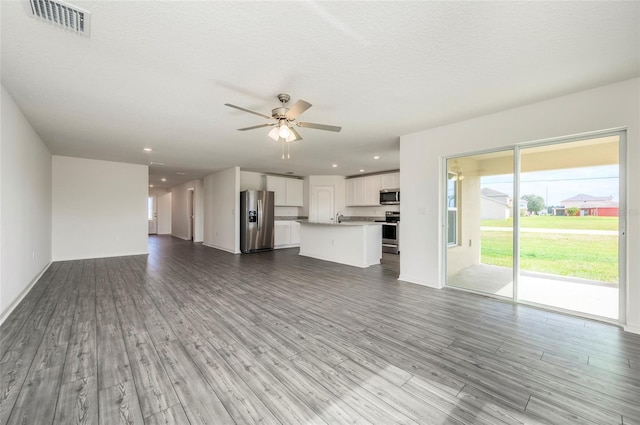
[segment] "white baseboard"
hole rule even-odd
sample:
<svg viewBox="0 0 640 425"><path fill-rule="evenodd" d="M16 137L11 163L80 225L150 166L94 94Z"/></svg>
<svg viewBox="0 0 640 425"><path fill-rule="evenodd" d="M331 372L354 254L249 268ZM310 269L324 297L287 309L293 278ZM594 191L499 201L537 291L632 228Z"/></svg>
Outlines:
<svg viewBox="0 0 640 425"><path fill-rule="evenodd" d="M65 261L69 261L84 260L102 258L114 258L128 256L148 255L150 251L145 251L125 253L121 253L108 255L105 255L82 257L55 258L53 260L54 262Z"/></svg>
<svg viewBox="0 0 640 425"><path fill-rule="evenodd" d="M19 304L48 269L52 263L52 261L50 261L30 283L23 290L20 294L9 306L0 316L0 326Z"/></svg>
<svg viewBox="0 0 640 425"><path fill-rule="evenodd" d="M439 284L434 284L421 279L401 274L398 279L399 280L405 282L421 285L436 289L441 289L443 286Z"/></svg>
<svg viewBox="0 0 640 425"><path fill-rule="evenodd" d="M203 245L211 248L216 249L234 254L240 254L240 252L237 252L233 250L227 248L214 245L203 242Z"/></svg>
<svg viewBox="0 0 640 425"><path fill-rule="evenodd" d="M640 326L626 325L625 324L624 329L625 331L630 333L639 334L640 334Z"/></svg>

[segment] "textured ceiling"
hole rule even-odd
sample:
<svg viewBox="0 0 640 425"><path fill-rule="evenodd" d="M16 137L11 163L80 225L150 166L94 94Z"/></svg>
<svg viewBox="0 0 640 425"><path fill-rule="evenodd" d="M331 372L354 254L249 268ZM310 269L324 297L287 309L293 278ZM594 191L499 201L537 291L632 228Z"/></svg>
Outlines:
<svg viewBox="0 0 640 425"><path fill-rule="evenodd" d="M91 13L91 35L87 39L28 17L24 1L1 1L1 62L2 82L53 154L144 164L155 161L166 165L150 167L150 182L167 187L234 165L246 170L275 173L352 175L399 168L399 136L413 132L629 78L639 76L639 2L340 2L70 1ZM270 115L280 92L290 93L293 102L301 98L313 104L298 120L342 126L340 134L305 128L299 130L305 140L291 144L291 160L281 160L281 146L267 136L268 128L240 132L235 129L265 123L263 118L223 106L230 103ZM143 153L143 147L153 147L153 153Z"/></svg>

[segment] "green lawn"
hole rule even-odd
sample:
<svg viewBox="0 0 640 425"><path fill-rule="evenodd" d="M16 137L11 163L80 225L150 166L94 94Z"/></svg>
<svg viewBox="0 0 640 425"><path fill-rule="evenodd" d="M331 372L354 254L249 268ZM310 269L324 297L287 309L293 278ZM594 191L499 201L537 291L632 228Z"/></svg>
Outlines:
<svg viewBox="0 0 640 425"><path fill-rule="evenodd" d="M618 284L618 236L557 234L551 233L534 233L522 232L520 236L520 264L521 270L576 277ZM481 231L482 245L481 252L483 264L512 267L512 233L499 231ZM524 219L564 219L568 222L581 219L584 217L527 217ZM609 220L596 220L595 222L607 223Z"/></svg>
<svg viewBox="0 0 640 425"><path fill-rule="evenodd" d="M618 217L604 217L588 216L580 217L558 216L530 216L530 217L520 217L520 226L523 228L540 228L563 229L581 229L604 230L618 230ZM481 226L498 227L513 227L513 217L505 220L481 220Z"/></svg>

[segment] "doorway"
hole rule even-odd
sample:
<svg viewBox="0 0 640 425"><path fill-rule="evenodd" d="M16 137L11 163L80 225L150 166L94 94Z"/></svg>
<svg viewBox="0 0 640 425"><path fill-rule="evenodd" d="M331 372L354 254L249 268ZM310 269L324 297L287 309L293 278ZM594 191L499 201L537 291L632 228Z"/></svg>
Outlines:
<svg viewBox="0 0 640 425"><path fill-rule="evenodd" d="M615 321L624 316L624 214L624 187L622 155L625 147L625 132L617 132L592 136L518 146L503 150L447 159L446 238L446 285L494 296Z"/></svg>
<svg viewBox="0 0 640 425"><path fill-rule="evenodd" d="M148 234L157 234L157 227L158 229L157 220L157 199L155 195L151 195L153 196L148 196L147 208L148 222Z"/></svg>
<svg viewBox="0 0 640 425"><path fill-rule="evenodd" d="M188 239L194 242L195 221L194 194L194 188L188 190L188 207L187 205L188 211Z"/></svg>

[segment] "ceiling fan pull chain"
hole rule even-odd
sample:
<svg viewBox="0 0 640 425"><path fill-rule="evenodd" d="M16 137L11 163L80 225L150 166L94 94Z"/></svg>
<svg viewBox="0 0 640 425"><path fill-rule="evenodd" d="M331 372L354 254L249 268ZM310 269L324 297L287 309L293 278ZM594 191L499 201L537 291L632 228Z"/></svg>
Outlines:
<svg viewBox="0 0 640 425"><path fill-rule="evenodd" d="M282 139L282 157L283 161L285 159L284 152L284 139Z"/></svg>
<svg viewBox="0 0 640 425"><path fill-rule="evenodd" d="M287 144L287 159L290 159L290 151L289 153L290 148L290 144L288 142Z"/></svg>

